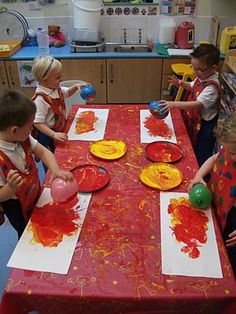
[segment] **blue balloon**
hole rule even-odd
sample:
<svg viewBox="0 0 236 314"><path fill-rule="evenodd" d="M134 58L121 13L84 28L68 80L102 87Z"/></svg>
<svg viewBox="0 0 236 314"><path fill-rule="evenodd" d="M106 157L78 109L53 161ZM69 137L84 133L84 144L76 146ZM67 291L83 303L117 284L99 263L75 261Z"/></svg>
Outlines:
<svg viewBox="0 0 236 314"><path fill-rule="evenodd" d="M83 99L88 101L92 101L95 98L96 94L96 90L93 86L89 85L81 87L81 91L80 94Z"/></svg>
<svg viewBox="0 0 236 314"><path fill-rule="evenodd" d="M149 110L152 115L156 118L158 119L162 119L166 118L169 112L170 111L165 112L165 113L161 111L162 107L162 105L158 102L160 101L153 101L147 106L149 106Z"/></svg>

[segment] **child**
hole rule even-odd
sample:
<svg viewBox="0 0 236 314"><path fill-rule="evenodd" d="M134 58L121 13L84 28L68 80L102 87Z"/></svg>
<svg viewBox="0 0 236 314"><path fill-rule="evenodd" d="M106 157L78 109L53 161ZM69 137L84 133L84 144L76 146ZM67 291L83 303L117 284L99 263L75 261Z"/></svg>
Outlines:
<svg viewBox="0 0 236 314"><path fill-rule="evenodd" d="M184 82L173 76L169 80L177 87L181 86L188 91L191 91L187 101L168 101L162 100L163 107L162 111L168 111L169 109L176 108L184 109L182 113L199 165L202 165L206 159L212 155L214 147L215 141L213 130L216 125L220 103L220 87L218 79L218 72L216 72L219 61L220 52L214 45L208 44L201 44L190 54L192 66L196 74L196 79L192 82Z"/></svg>
<svg viewBox="0 0 236 314"><path fill-rule="evenodd" d="M36 105L37 109L34 126L38 131L36 136L39 142L46 147L47 147L52 151L54 151L54 141L65 141L67 138L67 134L63 132L66 119L66 115L64 97L70 97L78 91L80 92L80 88L86 84L80 83L74 85L69 88L65 87L60 87L62 72L62 63L50 56L42 56L36 58L33 63L32 73L35 79L38 83L33 99Z"/></svg>
<svg viewBox="0 0 236 314"><path fill-rule="evenodd" d="M35 116L36 108L34 102L24 95L15 91L5 91L0 94L0 202L4 212L12 225L18 233L19 239L24 230L31 213L38 199L40 188L39 178L32 153L41 158L48 167L51 172L51 180L57 177L70 181L73 177L71 173L60 169L52 153L36 141L30 134Z"/></svg>
<svg viewBox="0 0 236 314"><path fill-rule="evenodd" d="M194 185L198 183L206 184L203 178L210 173L211 177L208 186L211 190L214 196L214 205L221 229L223 234L223 238L226 244L229 256L235 275L236 277L236 111L224 119L218 121L218 125L214 132L217 139L222 146L222 150L209 158L198 171L191 183L189 189Z"/></svg>

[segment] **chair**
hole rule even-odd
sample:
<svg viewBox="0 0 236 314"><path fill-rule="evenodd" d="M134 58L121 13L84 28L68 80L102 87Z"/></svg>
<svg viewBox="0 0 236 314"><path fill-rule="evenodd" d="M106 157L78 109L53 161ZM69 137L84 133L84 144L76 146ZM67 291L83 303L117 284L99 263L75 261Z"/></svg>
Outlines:
<svg viewBox="0 0 236 314"><path fill-rule="evenodd" d="M191 64L172 64L171 67L172 70L177 77L181 76L183 81L194 80L195 78L195 74L192 68ZM176 95L175 99L176 101L181 100L182 94L183 96L184 89L181 85L178 89L177 95Z"/></svg>
<svg viewBox="0 0 236 314"><path fill-rule="evenodd" d="M67 117L69 113L72 105L75 104L86 104L86 100L82 99L79 92L76 92L75 94L69 97L65 98L66 111L66 115ZM63 87L70 87L75 84L80 83L84 83L86 85L88 84L83 81L79 80L69 80L65 81L62 81L60 85Z"/></svg>

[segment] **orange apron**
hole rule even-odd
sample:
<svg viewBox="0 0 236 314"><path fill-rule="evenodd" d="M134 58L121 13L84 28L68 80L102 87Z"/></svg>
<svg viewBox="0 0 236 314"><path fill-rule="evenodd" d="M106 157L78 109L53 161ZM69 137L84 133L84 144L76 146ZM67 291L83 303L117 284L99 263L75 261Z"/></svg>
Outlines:
<svg viewBox="0 0 236 314"><path fill-rule="evenodd" d="M214 205L222 233L225 227L226 221L227 216L229 211L234 205L236 201L236 162L227 156L224 149L222 149L219 154L217 159L213 166L213 169L211 173L211 178L208 184L208 186L212 192L214 196Z"/></svg>
<svg viewBox="0 0 236 314"><path fill-rule="evenodd" d="M181 110L182 116L184 120L189 136L193 146L195 146L195 145L197 141L197 135L201 127L201 120L200 109L193 109L191 110ZM187 101L196 101L197 98L199 94L203 91L205 87L209 85L212 85L217 86L216 87L219 92L219 96L217 101L218 109L220 106L220 86L216 81L212 81L212 80L202 82L197 78L195 81L191 91L188 97Z"/></svg>
<svg viewBox="0 0 236 314"><path fill-rule="evenodd" d="M61 88L58 88L58 90L59 98L55 98L55 99L44 93L35 93L32 98L32 100L35 100L38 95L42 96L45 101L50 105L52 110L54 114L55 119L55 123L53 129L54 131L59 132L63 131L66 119L66 111L65 107L64 96L61 90Z"/></svg>
<svg viewBox="0 0 236 314"><path fill-rule="evenodd" d="M18 187L15 194L20 202L24 217L26 222L29 220L32 211L38 199L39 194L40 190L40 183L37 169L34 161L32 155L32 151L31 144L28 138L27 141L22 144L26 155L26 159L27 171L25 172L20 171L13 163L5 153L0 150L0 164L3 173L6 178L10 170L17 170L23 179L23 183Z"/></svg>

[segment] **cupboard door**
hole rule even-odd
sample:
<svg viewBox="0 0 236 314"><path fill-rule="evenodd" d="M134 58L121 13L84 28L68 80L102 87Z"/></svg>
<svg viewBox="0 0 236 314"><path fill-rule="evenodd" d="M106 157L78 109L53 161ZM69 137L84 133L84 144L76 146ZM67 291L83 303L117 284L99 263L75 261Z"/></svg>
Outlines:
<svg viewBox="0 0 236 314"><path fill-rule="evenodd" d="M131 58L127 59L125 58L123 59L107 59L107 97L108 103L148 103L152 101L160 98L161 75L162 71L162 59Z"/></svg>
<svg viewBox="0 0 236 314"><path fill-rule="evenodd" d="M18 90L26 95L30 97L32 97L35 90L35 87L21 87L21 85L19 73L17 63L17 61L5 61L5 64L8 77L9 86L10 90ZM21 79L24 80L24 77Z"/></svg>
<svg viewBox="0 0 236 314"><path fill-rule="evenodd" d="M0 61L0 91L9 90L9 86L6 72L5 67L4 61Z"/></svg>
<svg viewBox="0 0 236 314"><path fill-rule="evenodd" d="M85 81L91 83L95 87L96 91L96 96L93 103L106 103L106 63L104 59L62 59L60 60L63 65L63 73L62 80L80 80Z"/></svg>

